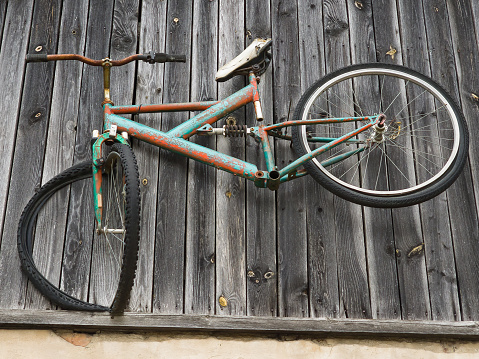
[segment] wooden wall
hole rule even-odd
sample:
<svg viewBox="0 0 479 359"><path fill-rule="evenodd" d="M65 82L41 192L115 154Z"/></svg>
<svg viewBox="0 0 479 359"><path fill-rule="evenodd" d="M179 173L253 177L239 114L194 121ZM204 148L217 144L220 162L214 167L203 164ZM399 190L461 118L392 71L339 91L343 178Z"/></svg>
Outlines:
<svg viewBox="0 0 479 359"><path fill-rule="evenodd" d="M112 99L116 104L181 102L222 98L245 85L242 76L219 84L214 81L215 70L241 52L255 37L273 37L273 63L260 82L266 123L279 122L289 119L303 91L325 74L349 64L380 61L405 65L433 77L462 105L471 133L470 157L463 174L447 192L419 206L393 210L365 208L345 201L327 192L309 177L285 184L276 192L258 189L244 180L138 142L133 143L139 165L142 197L141 246L137 278L128 311L164 314L192 314L283 317L405 319L454 321L479 320L479 234L477 204L479 154L473 137L478 131L479 94L478 63L479 2L471 0L422 0L412 1L356 0L262 1L205 0L183 1L161 0L76 0L12 0L0 2L0 129L0 295L0 309L49 309L53 307L30 285L20 270L16 249L16 231L20 212L38 187L63 169L90 157L90 131L101 128L102 70L73 62L25 65L23 58L41 45L41 53L77 53L94 58L119 58L151 50L188 55L186 64L149 65L145 63L133 64L113 70ZM79 233L93 233L93 223L79 223L76 212L92 196L85 187L65 191L64 210L43 227L44 238L66 238L53 253L64 260L66 268L56 277L81 298L93 297L90 276L95 276L95 267L84 276L76 268L90 264L91 244L79 241ZM256 143L250 139L201 137L194 141L264 166ZM138 116L139 122L166 130L188 118L188 112ZM273 148L280 167L296 157L288 142L276 141ZM248 107L232 114L240 124L255 125L253 110ZM48 241L34 247L40 254L50 246Z"/></svg>

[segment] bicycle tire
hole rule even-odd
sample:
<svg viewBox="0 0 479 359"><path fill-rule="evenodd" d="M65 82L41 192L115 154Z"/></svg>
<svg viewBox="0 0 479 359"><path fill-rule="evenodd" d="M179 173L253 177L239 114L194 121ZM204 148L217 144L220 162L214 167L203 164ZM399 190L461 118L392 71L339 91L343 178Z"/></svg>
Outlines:
<svg viewBox="0 0 479 359"><path fill-rule="evenodd" d="M34 195L25 208L20 218L17 237L17 245L22 269L29 279L44 296L63 309L86 311L109 311L114 315L122 313L128 302L135 275L138 256L139 242L139 222L140 200L138 170L134 154L129 146L121 144L114 144L108 157L114 156L119 159L124 170L125 214L125 224L124 246L121 267L119 271L117 287L111 303L92 303L76 298L62 290L52 283L40 272L35 263L33 253L35 223L39 214L50 198L63 188L78 181L87 180L92 177L92 161L83 162L64 171L50 180ZM97 234L95 239L99 240L101 236ZM104 278L106 282L112 278ZM107 160L106 164L112 162Z"/></svg>
<svg viewBox="0 0 479 359"><path fill-rule="evenodd" d="M430 78L403 66L377 63L348 66L329 74L312 85L300 99L293 115L293 120L308 120L318 116L326 118L341 118L385 115L385 131L383 136L373 129L366 130L331 150L307 162L304 166L310 175L325 188L342 198L358 204L372 207L391 208L410 206L433 198L448 188L459 176L466 162L468 149L468 131L464 116L458 105L444 89ZM323 144L359 127L361 121L341 123L293 126L292 131L293 147L298 156L309 153Z"/></svg>

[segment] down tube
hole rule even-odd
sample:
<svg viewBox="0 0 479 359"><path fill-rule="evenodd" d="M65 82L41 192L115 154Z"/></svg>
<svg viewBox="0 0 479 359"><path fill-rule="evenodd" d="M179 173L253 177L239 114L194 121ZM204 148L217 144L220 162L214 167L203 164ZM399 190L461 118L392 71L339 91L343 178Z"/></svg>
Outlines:
<svg viewBox="0 0 479 359"><path fill-rule="evenodd" d="M108 120L117 125L119 131L127 131L131 136L160 147L185 156L209 165L248 179L255 180L255 174L258 170L256 166L252 164L233 157L183 139L178 137L171 136L163 132L135 122L129 120L117 115L108 114Z"/></svg>

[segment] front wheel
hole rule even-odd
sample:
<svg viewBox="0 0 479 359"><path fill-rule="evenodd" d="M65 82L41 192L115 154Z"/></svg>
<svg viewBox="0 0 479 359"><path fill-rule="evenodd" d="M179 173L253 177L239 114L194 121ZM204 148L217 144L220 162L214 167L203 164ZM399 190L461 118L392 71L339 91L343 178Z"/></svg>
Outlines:
<svg viewBox="0 0 479 359"><path fill-rule="evenodd" d="M294 120L343 119L358 118L354 121L327 121L317 124L295 126L292 130L293 147L298 155L302 156L326 144L367 124L371 117L380 115L381 124L359 133L306 163L305 167L312 177L329 190L344 199L363 205L375 207L402 207L417 204L432 198L448 188L460 174L466 161L468 149L468 133L463 114L455 102L445 90L431 79L410 69L401 66L377 63L354 65L332 73L312 85L301 98L294 114Z"/></svg>
<svg viewBox="0 0 479 359"><path fill-rule="evenodd" d="M101 228L97 228L93 211L92 190L92 162L87 161L69 168L46 183L32 198L25 208L20 219L17 238L17 243L22 269L38 290L47 298L64 309L94 311L109 311L113 314L120 314L127 304L135 275L139 244L139 222L140 200L138 171L135 158L130 147L122 144L114 144L102 168L103 215Z"/></svg>

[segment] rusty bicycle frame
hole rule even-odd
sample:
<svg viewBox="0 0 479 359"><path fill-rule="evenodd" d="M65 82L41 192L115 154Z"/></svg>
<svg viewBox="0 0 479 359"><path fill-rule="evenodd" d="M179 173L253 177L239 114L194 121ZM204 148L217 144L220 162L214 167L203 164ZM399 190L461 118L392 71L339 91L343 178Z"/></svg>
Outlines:
<svg viewBox="0 0 479 359"><path fill-rule="evenodd" d="M133 55L122 60L114 61L108 58L101 60L94 60L78 55L64 54L62 55L30 55L26 61L78 60L90 65L103 67L104 93L103 109L104 113L104 123L102 135L97 129L93 133L93 176L95 215L100 229L102 214L102 194L101 190L103 157L102 146L105 142L117 142L128 144L128 135L141 140L252 181L257 187L277 190L280 183L301 177L307 174L306 170L297 170L300 166L321 154L346 141L354 142L353 137L375 125L381 121L381 115L365 117L335 118L326 118L291 121L266 126L262 124L263 117L260 97L257 86L259 79L252 70L248 73L249 84L223 100L213 101L148 105L114 106L110 98L110 67L119 66L135 60L142 60L152 63L151 55ZM194 135L214 135L225 134L223 128L212 128L213 124L230 113L251 102L253 103L259 126L244 128L243 131L257 140L261 145L266 164L266 170L259 170L256 165L187 140ZM311 137L308 141L321 142L325 144L280 169L276 166L269 142L269 137L285 138L281 132L285 127L326 123L359 122L366 121L369 122L338 138L329 138ZM128 119L119 115L130 114L165 112L178 112L181 111L203 111L167 132L163 132ZM321 164L328 166L341 161L362 151L367 147L363 147L331 158ZM187 60L183 57L178 60L166 60L182 62ZM155 54L165 57L176 55Z"/></svg>

